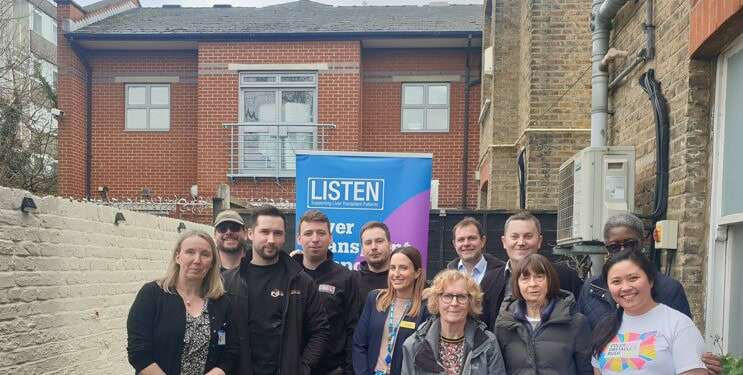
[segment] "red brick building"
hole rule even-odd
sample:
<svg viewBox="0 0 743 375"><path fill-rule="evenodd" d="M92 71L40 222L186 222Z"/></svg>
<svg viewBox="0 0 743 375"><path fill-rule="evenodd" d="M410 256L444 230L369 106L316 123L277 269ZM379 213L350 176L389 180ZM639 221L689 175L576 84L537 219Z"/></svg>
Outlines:
<svg viewBox="0 0 743 375"><path fill-rule="evenodd" d="M381 152L424 152L433 154L433 178L439 181L439 207L475 207L477 196L475 173L479 142L481 11L480 5L335 7L304 0L262 8L183 8L177 7L141 8L136 0L106 0L84 8L69 0L57 0L59 17L59 106L64 113L60 125L59 190L61 195L98 197L98 187L106 186L110 197L138 197L146 187L159 196L188 196L191 186L198 185L200 196L212 197L219 183L230 183L232 197L248 199L264 198L294 200L294 149L309 149Z"/></svg>

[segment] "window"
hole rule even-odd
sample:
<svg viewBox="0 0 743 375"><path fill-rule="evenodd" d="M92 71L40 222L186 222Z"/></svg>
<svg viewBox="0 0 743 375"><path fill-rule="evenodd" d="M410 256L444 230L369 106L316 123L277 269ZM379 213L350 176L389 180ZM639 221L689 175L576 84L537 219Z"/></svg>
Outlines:
<svg viewBox="0 0 743 375"><path fill-rule="evenodd" d="M130 84L125 86L126 92L126 112L125 116L126 130L145 131L149 130L156 131L165 131L169 130L170 124L170 86L161 84Z"/></svg>
<svg viewBox="0 0 743 375"><path fill-rule="evenodd" d="M443 83L416 83L414 84L403 84L402 89L402 131L445 132L449 130L449 84Z"/></svg>
<svg viewBox="0 0 743 375"><path fill-rule="evenodd" d="M33 10L33 23L32 27L33 31L40 35L43 35L43 18L42 13L37 10Z"/></svg>
<svg viewBox="0 0 743 375"><path fill-rule="evenodd" d="M37 34L45 39L51 43L55 45L57 44L57 23L53 18L37 9L33 9L32 14L32 19L30 23L31 29Z"/></svg>
<svg viewBox="0 0 743 375"><path fill-rule="evenodd" d="M295 150L315 149L316 135L317 109L316 73L242 73L240 77L240 122L250 124L240 127L238 141L239 147L239 174L250 176L295 176Z"/></svg>

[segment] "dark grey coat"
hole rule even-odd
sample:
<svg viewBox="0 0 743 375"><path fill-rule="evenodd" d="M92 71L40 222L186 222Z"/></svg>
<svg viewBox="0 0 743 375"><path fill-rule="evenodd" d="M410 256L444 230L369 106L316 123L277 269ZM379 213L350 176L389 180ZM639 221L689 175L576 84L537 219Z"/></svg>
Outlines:
<svg viewBox="0 0 743 375"><path fill-rule="evenodd" d="M412 335L403 344L403 356L402 375L435 375L446 374L440 362L439 351L439 344L441 328L441 324L438 316L433 316L426 322ZM469 318L465 327L465 357L461 373L463 375L506 375L503 362L495 335L487 330L486 325L480 321Z"/></svg>
<svg viewBox="0 0 743 375"><path fill-rule="evenodd" d="M561 289L559 297L550 302L543 313L540 325L533 331L525 316L525 305L512 297L505 300L496 324L496 334L505 362L507 373L511 375L593 375L591 361L591 331L586 318L575 310L575 301L573 295Z"/></svg>

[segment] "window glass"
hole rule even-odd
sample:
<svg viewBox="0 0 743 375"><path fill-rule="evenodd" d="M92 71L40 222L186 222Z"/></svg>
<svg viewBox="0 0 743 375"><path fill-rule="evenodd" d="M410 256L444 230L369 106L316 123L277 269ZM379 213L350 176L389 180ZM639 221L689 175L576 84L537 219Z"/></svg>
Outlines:
<svg viewBox="0 0 743 375"><path fill-rule="evenodd" d="M432 85L428 87L428 104L435 105L444 105L448 104L448 87L444 85Z"/></svg>
<svg viewBox="0 0 743 375"><path fill-rule="evenodd" d="M128 105L146 105L146 100L147 86L128 86Z"/></svg>
<svg viewBox="0 0 743 375"><path fill-rule="evenodd" d="M40 12L34 9L33 14L33 31L37 33L38 34L43 36L43 25L42 16Z"/></svg>
<svg viewBox="0 0 743 375"><path fill-rule="evenodd" d="M265 83L276 82L276 77L274 76L253 76L247 75L249 76L243 76L241 80L245 83Z"/></svg>
<svg viewBox="0 0 743 375"><path fill-rule="evenodd" d="M722 187L721 216L737 214L743 214L743 172L739 162L743 160L743 125L743 105L743 89L743 49L727 58L727 75L725 98L724 128L722 174Z"/></svg>
<svg viewBox="0 0 743 375"><path fill-rule="evenodd" d="M402 91L401 127L402 131L447 131L449 127L449 85L444 83L416 83L414 84L402 84Z"/></svg>
<svg viewBox="0 0 743 375"><path fill-rule="evenodd" d="M147 129L147 109L128 109L126 117L126 129Z"/></svg>
<svg viewBox="0 0 743 375"><path fill-rule="evenodd" d="M307 90L305 91L282 91L282 122L287 123L313 123L313 95L311 91Z"/></svg>
<svg viewBox="0 0 743 375"><path fill-rule="evenodd" d="M406 105L420 105L424 104L424 86L405 85L403 92L403 103Z"/></svg>
<svg viewBox="0 0 743 375"><path fill-rule="evenodd" d="M149 110L150 112L149 120L150 122L150 128L159 130L168 129L170 120L170 109L164 109L154 108Z"/></svg>
<svg viewBox="0 0 743 375"><path fill-rule="evenodd" d="M410 130L420 130L424 129L424 109L405 109L403 112L403 128Z"/></svg>
<svg viewBox="0 0 743 375"><path fill-rule="evenodd" d="M150 104L155 105L169 105L169 86L152 86L151 89Z"/></svg>
<svg viewBox="0 0 743 375"><path fill-rule="evenodd" d="M281 79L282 82L292 83L297 82L314 82L314 76L312 75L290 75L288 76L282 76Z"/></svg>
<svg viewBox="0 0 743 375"><path fill-rule="evenodd" d="M436 130L446 130L448 127L448 109L427 109L426 125L427 129Z"/></svg>
<svg viewBox="0 0 743 375"><path fill-rule="evenodd" d="M244 112L243 117L245 122L262 122L273 123L276 119L276 95L274 91L246 91L244 94Z"/></svg>

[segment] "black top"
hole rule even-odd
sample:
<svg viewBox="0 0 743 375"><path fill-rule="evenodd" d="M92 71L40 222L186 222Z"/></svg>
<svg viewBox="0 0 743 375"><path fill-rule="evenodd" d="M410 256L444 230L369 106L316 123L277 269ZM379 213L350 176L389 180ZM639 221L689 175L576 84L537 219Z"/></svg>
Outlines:
<svg viewBox="0 0 743 375"><path fill-rule="evenodd" d="M329 258L317 266L314 270L303 268L318 284L318 293L328 317L328 321L330 325L330 335L333 339L329 341L327 350L317 367L311 372L316 375L325 375L339 368L343 369L348 374L352 374L352 339L361 306L356 278L350 270L334 261L330 250L328 254ZM303 254L296 254L293 258L302 265Z"/></svg>
<svg viewBox="0 0 743 375"><path fill-rule="evenodd" d="M381 272L374 272L370 270L366 261L360 262L359 270L354 272L357 279L361 304L362 305L359 310L360 315L363 304L370 292L377 289L384 289L388 287L388 270Z"/></svg>
<svg viewBox="0 0 743 375"><path fill-rule="evenodd" d="M182 299L178 294L166 292L153 281L144 285L138 293L128 315L127 324L127 344L128 360L137 373L155 362L166 374L180 374L186 324L186 310ZM208 301L210 332L209 345L205 372L217 366L229 374L236 365L240 351L236 330L230 323L229 317L231 306L227 298L221 298ZM224 332L225 342L219 342L220 331Z"/></svg>
<svg viewBox="0 0 743 375"><path fill-rule="evenodd" d="M280 252L278 262L284 265L286 281L282 287L285 299L280 346L278 353L280 359L278 372L282 375L306 375L319 363L329 340L329 327L324 309L319 298L317 285L307 273L284 252ZM242 375L253 375L251 345L261 346L265 343L253 343L250 337L249 317L251 308L248 281L252 270L249 266L252 256L252 251L243 258L239 267L224 272L223 276L226 290L235 312L233 321L240 331L240 344L239 369L236 373Z"/></svg>
<svg viewBox="0 0 743 375"><path fill-rule="evenodd" d="M286 273L283 264L277 263L272 265L264 266L248 264L248 292L250 304L249 316L250 342L262 344L251 346L251 354L253 362L253 372L257 375L270 375L276 372L278 364L278 355L280 348L281 331L283 308L286 297L283 290L286 283Z"/></svg>

